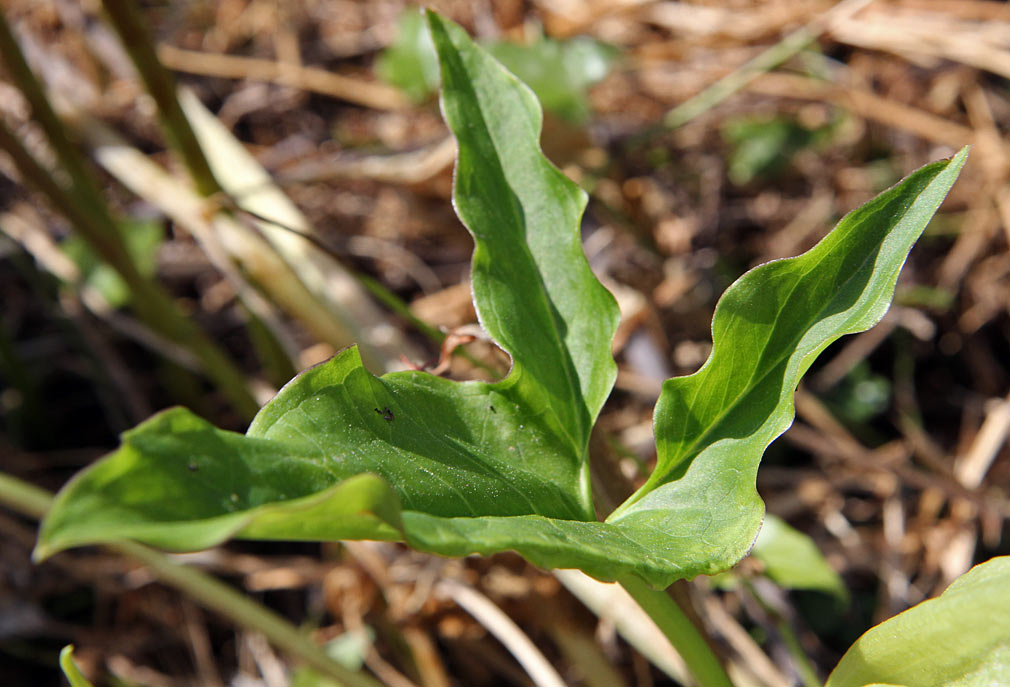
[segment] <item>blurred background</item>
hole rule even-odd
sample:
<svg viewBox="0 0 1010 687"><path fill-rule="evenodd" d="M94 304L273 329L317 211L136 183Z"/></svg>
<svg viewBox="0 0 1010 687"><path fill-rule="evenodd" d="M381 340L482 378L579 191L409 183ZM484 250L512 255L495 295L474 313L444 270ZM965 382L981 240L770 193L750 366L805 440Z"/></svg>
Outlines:
<svg viewBox="0 0 1010 687"><path fill-rule="evenodd" d="M982 0L820 1L486 0L427 4L461 24L534 89L545 109L544 152L591 195L582 231L591 266L620 302L623 320L613 348L621 371L592 441L594 485L602 512L644 479L654 458L650 415L663 378L694 372L709 354L711 314L720 293L749 267L811 248L842 216L918 167L973 144L963 175L905 265L892 310L876 328L832 345L808 374L797 395L797 422L766 454L758 480L776 535L730 573L677 585L676 596L695 610L739 685L817 684L865 629L939 592L974 564L1010 551L1007 537L1010 407L1010 6ZM472 240L453 214L449 198L455 147L438 112L436 62L416 7L390 0L252 0L121 2L90 0L5 0L0 120L0 470L51 491L117 444L117 435L160 409L182 403L226 429L243 430L255 408L297 372L356 342L373 372L424 366L456 379L493 378L507 370L507 357L480 338L449 354L474 334L468 277ZM391 545L245 544L183 557L288 617L349 666L366 668L391 687L534 684L497 636L507 615L569 685L679 685L683 669L661 640L634 638L634 617L603 586L534 569L513 555L448 562ZM290 664L257 633L213 615L126 559L100 549L74 550L37 566L29 561L37 523L18 509L0 509L0 671L7 685L58 684L57 650L72 641L85 674L108 685L334 685ZM139 77L134 61L144 53L165 66ZM460 588L503 614L474 614ZM56 117L39 115L38 98L48 99ZM191 122L193 140L174 116Z"/></svg>

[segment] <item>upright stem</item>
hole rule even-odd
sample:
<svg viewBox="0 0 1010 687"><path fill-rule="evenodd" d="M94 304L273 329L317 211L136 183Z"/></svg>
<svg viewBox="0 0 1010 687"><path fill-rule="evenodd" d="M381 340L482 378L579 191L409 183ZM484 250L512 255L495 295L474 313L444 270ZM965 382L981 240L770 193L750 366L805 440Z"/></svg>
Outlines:
<svg viewBox="0 0 1010 687"><path fill-rule="evenodd" d="M192 567L181 565L162 553L135 542L124 541L107 544L108 548L141 562L150 569L159 580L177 588L188 596L241 626L261 633L278 647L285 650L316 670L348 687L384 687L382 683L364 673L350 670L337 663L287 620L216 579ZM54 498L49 492L0 472L0 504L24 515L41 519L49 509Z"/></svg>
<svg viewBox="0 0 1010 687"><path fill-rule="evenodd" d="M700 687L732 687L732 683L715 654L702 636L673 599L664 591L654 590L637 577L629 577L621 581L622 585L640 606L652 619L681 655Z"/></svg>
<svg viewBox="0 0 1010 687"><path fill-rule="evenodd" d="M72 197L74 205L86 210L87 214L97 218L109 214L100 200L101 193L77 148L67 135L66 129L55 113L42 87L28 65L3 12L0 12L0 58L15 84L30 105L32 117L41 127L61 166L70 178L70 188L62 194ZM113 222L93 221L94 236L85 237L106 260L115 266L117 261L126 258L126 253ZM16 151L9 149L23 175L30 178L29 172L35 171L26 168L17 158L35 159L28 153L20 154L25 149L19 144ZM53 181L49 172L44 169L42 173L54 188L62 188ZM5 129L5 137L20 143L18 138Z"/></svg>
<svg viewBox="0 0 1010 687"><path fill-rule="evenodd" d="M138 313L153 329L191 351L200 361L205 372L231 401L235 409L247 419L255 415L259 407L249 390L244 376L227 355L176 308L170 296L154 281L141 274L127 251L115 220L102 200L101 193L81 154L66 134L66 130L55 113L41 85L30 69L4 15L0 11L0 57L16 85L30 103L33 117L41 126L61 165L70 177L70 188L66 189L55 181L51 172L40 165L12 131L0 121L0 146L11 156L23 177L42 191L106 263L116 270L129 287Z"/></svg>
<svg viewBox="0 0 1010 687"><path fill-rule="evenodd" d="M176 83L172 73L165 69L157 57L152 36L144 22L135 0L103 0L106 14L127 51L148 91L157 104L163 128L169 143L180 155L201 195L210 196L223 191L213 173L194 132L184 113L177 97Z"/></svg>
<svg viewBox="0 0 1010 687"><path fill-rule="evenodd" d="M118 235L115 222L102 204L84 207L75 195L59 186L53 179L51 173L42 167L23 146L17 136L0 120L0 147L10 155L24 179L38 188L73 225L75 229L108 264L114 268L128 285L137 312L154 330L192 352L200 362L204 372L230 400L234 408L246 419L251 419L258 410L258 404L250 393L244 375L226 354L191 321L179 311L170 297L157 283L141 275Z"/></svg>
<svg viewBox="0 0 1010 687"><path fill-rule="evenodd" d="M61 165L70 177L72 190L79 202L92 207L102 195L77 148L67 134L67 130L54 111L41 85L31 70L2 11L0 11L0 56L8 73L29 104L33 118L42 128Z"/></svg>
<svg viewBox="0 0 1010 687"><path fill-rule="evenodd" d="M164 67L157 55L154 41L135 0L104 0L105 13L117 33L147 90L157 104L160 121L169 146L179 154L199 194L205 197L224 196L226 192L217 179L179 100L176 81L173 74ZM292 367L285 355L277 355L284 349L277 334L271 329L259 310L248 299L242 298L250 321L249 330L254 333L252 342L264 366L280 370ZM222 207L222 212L229 213L228 209Z"/></svg>

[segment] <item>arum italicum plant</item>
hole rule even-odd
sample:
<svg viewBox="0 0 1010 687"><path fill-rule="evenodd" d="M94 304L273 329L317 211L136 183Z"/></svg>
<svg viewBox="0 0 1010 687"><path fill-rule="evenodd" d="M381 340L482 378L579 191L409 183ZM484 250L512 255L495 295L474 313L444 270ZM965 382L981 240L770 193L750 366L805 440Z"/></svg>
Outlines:
<svg viewBox="0 0 1010 687"><path fill-rule="evenodd" d="M405 542L418 550L452 556L513 550L544 568L578 568L601 580L621 581L678 644L702 684L728 684L723 672L666 595L658 591L676 580L728 569L747 553L761 525L764 508L754 486L762 451L793 421L793 390L816 356L837 337L873 326L887 310L903 261L959 174L968 152L926 166L849 215L814 248L799 257L768 263L747 273L724 293L713 318L713 354L696 374L666 381L654 413L658 463L646 483L602 523L595 518L586 454L590 432L617 375L610 348L619 318L615 300L593 275L581 249L579 227L587 196L544 158L539 147L541 112L533 94L453 24L429 12L426 19L440 60L443 113L459 144L453 197L457 213L474 237L471 289L481 324L511 359L511 371L500 382L455 382L415 370L372 376L353 347L298 376L258 413L245 435L218 429L183 408L164 411L123 435L121 448L79 473L60 493L42 526L35 556L41 559L68 547L129 538L177 551L207 548L231 538L310 540L370 539Z"/></svg>

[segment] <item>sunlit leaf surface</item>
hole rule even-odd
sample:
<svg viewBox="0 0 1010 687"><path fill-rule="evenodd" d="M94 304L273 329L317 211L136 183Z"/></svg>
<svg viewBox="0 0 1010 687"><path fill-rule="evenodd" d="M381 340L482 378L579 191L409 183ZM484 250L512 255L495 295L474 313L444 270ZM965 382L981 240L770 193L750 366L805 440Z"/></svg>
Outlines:
<svg viewBox="0 0 1010 687"><path fill-rule="evenodd" d="M204 548L230 537L301 539L402 539L418 549L449 555L515 550L539 566L580 568L602 580L637 575L655 585L728 568L746 553L756 536L764 509L753 485L763 449L792 422L794 386L818 353L837 337L871 327L887 309L902 262L957 176L966 154L927 166L844 219L834 231L806 255L756 268L727 290L715 312L713 356L696 375L667 381L654 416L660 460L649 482L604 523L595 520L588 476L587 447L590 432L617 374L610 351L618 317L615 301L592 274L581 248L579 227L586 195L542 157L539 147L541 113L534 94L454 25L429 12L426 16L441 67L443 112L460 145L453 198L457 212L474 236L473 295L481 323L513 360L510 374L499 383L454 382L416 371L373 376L353 347L296 378L262 409L245 436L217 429L181 408L164 412L124 435L122 447L77 476L61 493L43 526L37 556L77 545L128 537L179 550Z"/></svg>
<svg viewBox="0 0 1010 687"><path fill-rule="evenodd" d="M914 687L941 685L952 687L987 687L1010 684L1010 557L999 557L977 566L956 580L939 597L924 602L870 629L855 642L829 677L826 687L856 687L876 683Z"/></svg>

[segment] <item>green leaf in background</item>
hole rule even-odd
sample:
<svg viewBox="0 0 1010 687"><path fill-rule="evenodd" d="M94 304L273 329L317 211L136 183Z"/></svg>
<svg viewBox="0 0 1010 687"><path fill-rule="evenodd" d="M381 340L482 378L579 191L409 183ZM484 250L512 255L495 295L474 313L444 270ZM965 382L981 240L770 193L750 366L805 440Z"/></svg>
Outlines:
<svg viewBox="0 0 1010 687"><path fill-rule="evenodd" d="M365 664L367 654L374 649L375 633L371 626L365 625L355 631L342 634L327 642L324 646L327 655L349 670L360 671ZM290 682L290 687L341 687L341 683L306 666L300 666L294 670Z"/></svg>
<svg viewBox="0 0 1010 687"><path fill-rule="evenodd" d="M439 68L437 55L422 14L415 8L407 8L399 17L396 37L393 43L383 51L376 64L376 71L379 78L391 85L398 87L414 102L424 101L438 89L439 81Z"/></svg>
<svg viewBox="0 0 1010 687"><path fill-rule="evenodd" d="M659 463L649 483L604 523L595 520L586 459L589 433L617 375L610 347L619 317L615 301L592 274L582 251L579 228L587 196L544 158L539 148L541 112L534 94L455 25L429 12L426 17L441 64L442 111L459 144L453 199L458 214L474 236L472 288L480 323L512 358L511 373L499 383L456 382L415 371L373 376L353 347L296 378L260 411L245 436L216 429L183 409L166 411L124 435L121 448L78 475L62 490L43 524L36 555L44 556L70 546L130 536L171 549L199 549L231 537L296 539L402 539L417 549L449 556L514 550L544 568L578 568L605 581L636 575L658 587L677 579L724 570L745 554L756 536L764 508L753 485L762 450L792 421L792 393L801 374L830 340L873 325L887 309L898 272L911 246L955 179L966 154L928 166L848 217L820 244L804 256L761 266L729 288L715 311L713 356L697 375L667 382L656 413Z"/></svg>
<svg viewBox="0 0 1010 687"><path fill-rule="evenodd" d="M873 372L869 364L864 360L858 364L837 384L823 394L823 400L837 418L854 425L860 425L883 413L890 407L891 395L891 384L889 379Z"/></svg>
<svg viewBox="0 0 1010 687"><path fill-rule="evenodd" d="M722 128L722 136L732 148L728 164L728 176L734 184L745 185L756 179L769 178L780 174L796 153L825 139L834 128L831 123L811 130L786 117L769 118L760 116L744 116L729 120Z"/></svg>
<svg viewBox="0 0 1010 687"><path fill-rule="evenodd" d="M71 687L94 687L84 676L78 668L73 659L73 654L74 646L68 645L61 650L59 657L60 666Z"/></svg>
<svg viewBox="0 0 1010 687"><path fill-rule="evenodd" d="M501 41L488 46L489 52L532 89L544 108L573 123L580 124L588 120L589 110L587 99L587 89L606 76L618 54L617 48L586 37L577 37L564 41L558 41L540 35L536 41L526 44Z"/></svg>
<svg viewBox="0 0 1010 687"><path fill-rule="evenodd" d="M617 48L586 37L576 37L561 42L539 35L532 43L524 44L507 41L497 41L486 46L489 52L533 90L544 108L573 123L580 124L588 120L589 110L586 98L587 89L606 76L618 54ZM396 40L381 54L376 67L379 78L401 89L415 102L421 102L437 90L439 83L438 56L421 14L411 7L401 13Z"/></svg>
<svg viewBox="0 0 1010 687"><path fill-rule="evenodd" d="M909 687L987 687L1010 684L1010 557L1000 557L976 566L955 581L938 597L924 602L872 628L859 638L847 652L829 677L826 687L856 687L876 683Z"/></svg>
<svg viewBox="0 0 1010 687"><path fill-rule="evenodd" d="M130 302L130 289L115 270L103 262L79 236L72 235L60 244L63 252L75 262L80 270L86 286L96 289L113 308L123 307ZM127 220L120 223L120 228L127 251L140 272L146 277L154 276L157 260L157 252L164 239L164 230L160 222L147 220Z"/></svg>
<svg viewBox="0 0 1010 687"><path fill-rule="evenodd" d="M848 592L836 571L829 565L812 539L805 534L793 528L776 516L767 514L750 555L764 563L765 575L784 588L822 591L833 596L843 603L848 602Z"/></svg>

